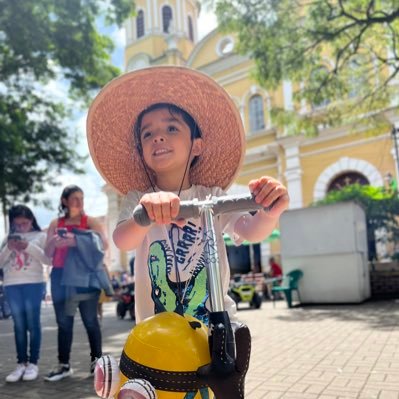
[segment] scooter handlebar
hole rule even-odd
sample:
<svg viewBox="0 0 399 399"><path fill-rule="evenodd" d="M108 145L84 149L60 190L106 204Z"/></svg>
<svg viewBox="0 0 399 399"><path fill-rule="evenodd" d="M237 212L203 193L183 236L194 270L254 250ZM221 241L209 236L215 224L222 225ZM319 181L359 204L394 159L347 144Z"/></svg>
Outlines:
<svg viewBox="0 0 399 399"><path fill-rule="evenodd" d="M267 208L263 208L261 204L257 204L251 194L247 194L243 195L231 195L216 197L202 201L196 199L188 201L181 201L179 213L175 220L180 219L198 218L200 215L203 207L211 207L215 216L221 214L235 212L252 212L261 209L268 211L271 207ZM140 204L136 206L133 212L133 217L136 223L142 226L148 226L152 222L148 216L146 209Z"/></svg>

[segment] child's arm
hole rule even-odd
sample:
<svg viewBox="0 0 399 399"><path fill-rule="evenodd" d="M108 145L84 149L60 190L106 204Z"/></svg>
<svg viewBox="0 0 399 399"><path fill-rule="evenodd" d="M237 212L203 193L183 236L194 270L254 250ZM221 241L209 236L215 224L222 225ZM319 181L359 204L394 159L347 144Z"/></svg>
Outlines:
<svg viewBox="0 0 399 399"><path fill-rule="evenodd" d="M129 251L135 249L140 245L148 231L150 226L143 227L139 225L132 219L128 219L118 224L113 233L113 240L116 246L121 250L125 251Z"/></svg>
<svg viewBox="0 0 399 399"><path fill-rule="evenodd" d="M179 212L180 204L180 199L176 194L169 192L156 192L143 195L139 202L144 206L149 216L150 220L158 224L170 224L174 218L176 218ZM113 239L116 246L120 249L126 251L135 249L140 245L151 226L141 226L136 223L132 217L118 224L113 234ZM177 221L173 223L179 224Z"/></svg>
<svg viewBox="0 0 399 399"><path fill-rule="evenodd" d="M258 179L250 181L249 188L255 197L255 201L266 208L273 204L273 206L270 211L258 211L254 216L248 215L244 215L237 220L234 230L242 239L252 242L257 242L261 241L271 234L278 222L281 214L288 208L289 202L289 198L287 190L280 182L270 177L264 176Z"/></svg>

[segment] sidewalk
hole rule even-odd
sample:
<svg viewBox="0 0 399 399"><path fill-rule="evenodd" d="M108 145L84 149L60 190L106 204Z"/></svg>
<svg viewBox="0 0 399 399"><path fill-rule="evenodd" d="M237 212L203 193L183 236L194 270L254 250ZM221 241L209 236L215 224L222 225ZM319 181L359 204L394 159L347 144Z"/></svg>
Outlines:
<svg viewBox="0 0 399 399"><path fill-rule="evenodd" d="M399 399L399 304L392 301L346 306L324 306L287 309L284 301L278 301L275 309L270 302L265 302L260 310L239 310L239 318L249 325L253 337L251 365L246 380L246 399L342 399L347 398L370 399ZM96 399L88 372L90 363L86 334L79 317L76 318L75 333L72 355L72 363L75 373L73 377L54 383L43 382L43 377L56 363L56 328L51 304L43 308L43 340L40 367L40 377L37 381L7 384L3 381L7 373L14 368L15 356L12 320L0 320L0 398L5 399L17 398L42 399ZM117 320L115 313L115 303L105 303L103 324L104 352L119 356L128 333L133 324L130 320Z"/></svg>

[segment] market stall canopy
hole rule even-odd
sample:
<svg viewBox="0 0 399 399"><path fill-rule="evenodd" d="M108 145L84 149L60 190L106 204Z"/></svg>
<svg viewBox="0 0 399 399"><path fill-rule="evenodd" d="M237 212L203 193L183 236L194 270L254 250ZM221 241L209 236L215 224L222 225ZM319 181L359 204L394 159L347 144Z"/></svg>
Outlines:
<svg viewBox="0 0 399 399"><path fill-rule="evenodd" d="M262 242L266 243L271 242L280 238L280 232L278 229L274 229L272 233L264 240ZM230 246L236 245L234 243L226 233L224 236L224 239L225 245ZM258 244L252 242L245 241L240 245L245 245Z"/></svg>

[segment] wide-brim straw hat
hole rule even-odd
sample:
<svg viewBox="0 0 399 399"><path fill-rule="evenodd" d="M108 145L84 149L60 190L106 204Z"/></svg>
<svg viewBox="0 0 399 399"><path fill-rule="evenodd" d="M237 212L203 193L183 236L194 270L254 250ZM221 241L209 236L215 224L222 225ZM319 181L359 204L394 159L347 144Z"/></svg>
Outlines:
<svg viewBox="0 0 399 399"><path fill-rule="evenodd" d="M204 144L203 151L190 171L190 183L210 187L217 186L225 189L230 186L239 171L245 152L245 135L240 115L234 103L226 91L212 79L204 74L186 67L158 66L127 73L113 80L102 89L93 102L88 112L87 125L87 134L90 153L95 165L103 178L121 194L134 190L145 192L152 186L147 176L135 142L134 128L138 115L154 103L171 103L183 109L193 117L201 131Z"/></svg>

